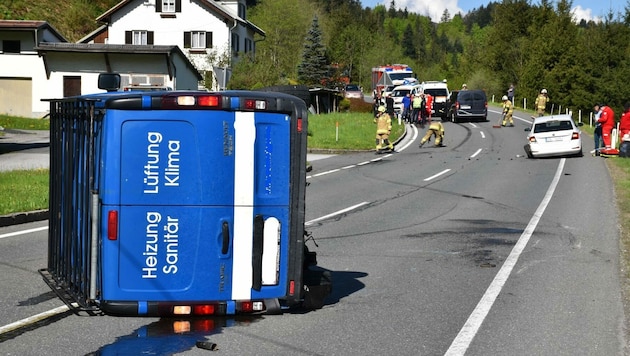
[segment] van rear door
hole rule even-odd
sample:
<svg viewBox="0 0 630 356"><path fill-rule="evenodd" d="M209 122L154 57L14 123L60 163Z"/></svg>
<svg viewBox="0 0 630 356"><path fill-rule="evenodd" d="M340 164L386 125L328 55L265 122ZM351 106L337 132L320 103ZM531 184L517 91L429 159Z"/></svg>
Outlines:
<svg viewBox="0 0 630 356"><path fill-rule="evenodd" d="M280 238L288 234L289 216L290 146L288 141L290 120L287 114L231 111L171 111L116 110L109 108L103 142L103 166L107 167L101 186L103 236L107 236L109 218L113 211L118 217L118 238L103 240L103 301L137 301L141 302L180 300L197 301L220 300L240 300L284 296L287 272L279 266L279 260L286 260L288 248L281 249Z"/></svg>

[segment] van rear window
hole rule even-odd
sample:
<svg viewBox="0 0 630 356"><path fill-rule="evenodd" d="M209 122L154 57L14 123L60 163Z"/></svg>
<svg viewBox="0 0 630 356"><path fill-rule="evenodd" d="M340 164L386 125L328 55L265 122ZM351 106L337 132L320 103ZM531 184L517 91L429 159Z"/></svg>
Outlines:
<svg viewBox="0 0 630 356"><path fill-rule="evenodd" d="M573 127L570 121L547 121L547 122L536 124L534 128L534 133L551 132L559 131L572 130Z"/></svg>
<svg viewBox="0 0 630 356"><path fill-rule="evenodd" d="M446 89L426 89L424 90L425 94L429 94L432 96L447 96L448 94Z"/></svg>

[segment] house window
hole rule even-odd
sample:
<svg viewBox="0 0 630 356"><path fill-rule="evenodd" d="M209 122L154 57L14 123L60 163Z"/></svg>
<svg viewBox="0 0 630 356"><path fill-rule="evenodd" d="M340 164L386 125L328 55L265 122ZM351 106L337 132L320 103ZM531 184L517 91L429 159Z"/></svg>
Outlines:
<svg viewBox="0 0 630 356"><path fill-rule="evenodd" d="M246 18L246 5L241 3L239 3L238 6L238 15L241 19L245 20Z"/></svg>
<svg viewBox="0 0 630 356"><path fill-rule="evenodd" d="M206 48L205 32L201 31L194 31L192 32L191 33L191 48Z"/></svg>
<svg viewBox="0 0 630 356"><path fill-rule="evenodd" d="M21 51L20 41L18 40L3 40L2 43L2 49L3 53L20 53Z"/></svg>
<svg viewBox="0 0 630 356"><path fill-rule="evenodd" d="M142 45L154 45L154 31L138 30L132 31L125 31L125 44Z"/></svg>
<svg viewBox="0 0 630 356"><path fill-rule="evenodd" d="M253 42L251 39L247 38L246 38L244 42L244 52L247 53L252 51L253 49Z"/></svg>
<svg viewBox="0 0 630 356"><path fill-rule="evenodd" d="M155 11L159 13L168 13L172 14L181 12L181 0L156 0L156 2Z"/></svg>
<svg viewBox="0 0 630 356"><path fill-rule="evenodd" d="M175 0L157 0L162 2L162 12L169 13L174 13L175 11Z"/></svg>
<svg viewBox="0 0 630 356"><path fill-rule="evenodd" d="M238 53L240 50L240 36L237 34L233 33L232 36L232 50L234 53Z"/></svg>
<svg viewBox="0 0 630 356"><path fill-rule="evenodd" d="M147 31L133 31L132 44L137 45L147 45Z"/></svg>
<svg viewBox="0 0 630 356"><path fill-rule="evenodd" d="M184 48L193 49L199 49L212 48L212 32L198 31L192 31L188 32L184 32Z"/></svg>

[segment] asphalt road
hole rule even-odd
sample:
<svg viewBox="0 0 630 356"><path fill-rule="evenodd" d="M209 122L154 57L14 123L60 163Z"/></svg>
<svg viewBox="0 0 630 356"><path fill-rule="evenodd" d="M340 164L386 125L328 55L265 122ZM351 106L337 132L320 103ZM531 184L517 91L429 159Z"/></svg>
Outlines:
<svg viewBox="0 0 630 356"><path fill-rule="evenodd" d="M376 155L371 152L313 158L313 171L308 175L306 221L314 240L307 243L318 253L318 265L333 272L333 292L321 310L250 319L199 320L189 325L189 332L175 332L173 320L76 315L60 311L34 324L25 319L62 306L36 272L46 264L46 221L0 228L0 281L4 287L0 292L0 354L12 355L69 354L159 354L206 355L208 351L194 345L199 340L211 341L225 355L624 355L625 323L621 294L617 222L612 185L603 158L587 156L579 158L530 160L524 157L523 144L528 118L517 120L514 128L493 129L494 115L489 122L456 124L446 123L446 148L417 147L420 133L411 127L392 155ZM6 327L22 320L25 324L10 330Z"/></svg>

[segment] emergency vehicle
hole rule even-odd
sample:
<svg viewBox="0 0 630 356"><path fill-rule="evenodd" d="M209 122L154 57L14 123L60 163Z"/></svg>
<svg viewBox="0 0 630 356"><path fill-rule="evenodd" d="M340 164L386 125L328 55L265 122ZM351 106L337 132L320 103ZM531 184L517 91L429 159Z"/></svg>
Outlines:
<svg viewBox="0 0 630 356"><path fill-rule="evenodd" d="M378 93L381 93L386 86L397 86L406 84L410 84L417 81L413 72L412 68L405 64L395 64L391 65L385 65L372 68L372 89Z"/></svg>
<svg viewBox="0 0 630 356"><path fill-rule="evenodd" d="M97 310L110 315L155 316L195 316L276 313L294 306L322 306L324 295L318 285L308 286L304 279L315 280L310 274L316 257L305 246L306 151L308 112L304 101L294 96L277 92L249 91L206 92L202 91L118 91L121 76L112 73L99 76L99 87L109 92L50 100L51 146L48 252L48 267L39 271L45 281L67 305L80 310Z"/></svg>
<svg viewBox="0 0 630 356"><path fill-rule="evenodd" d="M426 94L433 96L432 113L432 117L440 116L443 121L445 121L448 115L447 101L450 95L446 80L441 81L426 81L421 83L421 91Z"/></svg>

